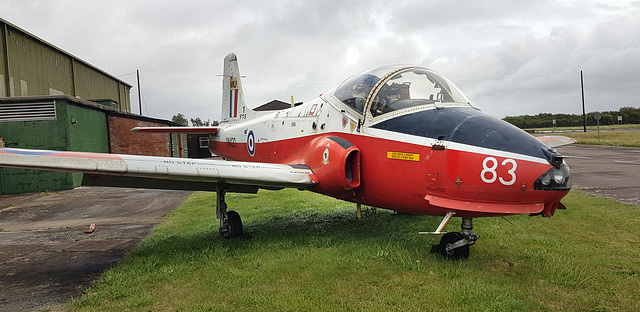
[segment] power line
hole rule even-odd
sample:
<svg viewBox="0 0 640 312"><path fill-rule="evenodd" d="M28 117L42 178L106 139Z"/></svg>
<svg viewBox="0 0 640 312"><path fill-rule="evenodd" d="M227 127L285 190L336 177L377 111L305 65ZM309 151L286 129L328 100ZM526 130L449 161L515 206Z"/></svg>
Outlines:
<svg viewBox="0 0 640 312"><path fill-rule="evenodd" d="M118 75L114 76L116 77L121 77L135 74L137 72L133 72L124 74Z"/></svg>
<svg viewBox="0 0 640 312"><path fill-rule="evenodd" d="M204 79L188 78L184 78L166 77L148 76L144 76L144 78L149 79L154 79L169 80L188 81L200 81L209 82L218 81L218 79Z"/></svg>
<svg viewBox="0 0 640 312"><path fill-rule="evenodd" d="M530 76L516 76L493 78L458 79L452 78L450 79L458 83L464 82L485 81L492 81L516 79L524 79L541 78L559 76L569 76L578 75L578 73L559 73L557 74L529 75ZM247 84L283 85L321 85L334 86L338 84L334 82L296 82L274 81L254 81L243 79L242 83ZM141 76L141 78L152 79L182 81L207 82L218 82L220 79L208 79L194 78L172 77L147 76ZM125 74L115 76L120 77L135 74L135 72L127 73Z"/></svg>
<svg viewBox="0 0 640 312"><path fill-rule="evenodd" d="M154 92L162 98L168 104L178 111L180 111L180 109L176 107L173 103L149 84L146 80L142 79L144 77L141 77L141 81L145 84L146 87L148 87Z"/></svg>
<svg viewBox="0 0 640 312"><path fill-rule="evenodd" d="M149 113L148 108L146 104L146 99L144 97L144 93L140 92L141 96L141 103L140 107L142 108L144 106L145 111L146 109L147 116L149 116ZM143 113L141 110L140 113L141 117L143 114Z"/></svg>
<svg viewBox="0 0 640 312"><path fill-rule="evenodd" d="M256 82L243 80L242 83L245 84L264 84L285 85L329 85L333 86L337 85L337 83L333 83L313 82Z"/></svg>
<svg viewBox="0 0 640 312"><path fill-rule="evenodd" d="M336 83L318 82L280 82L274 81L270 82L260 81L254 81L243 79L241 83L250 84L277 84L284 85L288 84L297 85L336 85ZM207 79L187 78L169 77L149 76L145 76L142 78L151 79L169 80L184 81L212 82L219 81L219 79Z"/></svg>
<svg viewBox="0 0 640 312"><path fill-rule="evenodd" d="M493 81L498 80L517 79L521 79L540 78L558 76L563 76L578 75L578 73L560 73L558 74L537 75L525 76L513 76L509 77L493 78L488 78L468 79L460 80L454 79L450 79L457 82L481 81Z"/></svg>

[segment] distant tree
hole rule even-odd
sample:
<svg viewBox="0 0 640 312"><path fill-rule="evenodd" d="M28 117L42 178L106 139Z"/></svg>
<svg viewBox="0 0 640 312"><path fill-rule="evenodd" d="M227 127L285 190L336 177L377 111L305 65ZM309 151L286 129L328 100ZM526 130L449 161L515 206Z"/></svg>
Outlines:
<svg viewBox="0 0 640 312"><path fill-rule="evenodd" d="M220 123L218 121L214 120L215 121L210 121L210 119L205 120L207 121L202 121L198 116L196 119L192 118L190 119L192 126L216 126Z"/></svg>
<svg viewBox="0 0 640 312"><path fill-rule="evenodd" d="M176 123L183 126L188 126L188 122L186 118L183 114L179 113L178 114L173 116L172 118L172 122Z"/></svg>
<svg viewBox="0 0 640 312"><path fill-rule="evenodd" d="M202 121L198 116L196 119L192 118L190 119L192 126L210 126L210 121L208 118L206 121Z"/></svg>
<svg viewBox="0 0 640 312"><path fill-rule="evenodd" d="M583 126L583 115L571 114L557 114L541 113L534 116L529 115L513 116L508 116L502 119L516 126L524 129L531 128L540 128L551 127L553 124L553 120L556 120L556 127ZM624 107L617 111L601 111L601 116L600 125L606 125L617 124L617 116L622 116L624 124L640 124L640 108L628 107ZM586 114L586 122L588 126L595 126L597 123L595 116L596 112L591 112Z"/></svg>

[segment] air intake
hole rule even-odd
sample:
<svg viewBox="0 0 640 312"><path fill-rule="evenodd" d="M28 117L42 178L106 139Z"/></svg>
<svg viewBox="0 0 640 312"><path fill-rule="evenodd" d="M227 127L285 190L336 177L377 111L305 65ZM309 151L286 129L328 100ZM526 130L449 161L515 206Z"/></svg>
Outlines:
<svg viewBox="0 0 640 312"><path fill-rule="evenodd" d="M15 121L49 120L53 120L56 119L56 115L55 102L30 103L4 103L0 104L0 122Z"/></svg>

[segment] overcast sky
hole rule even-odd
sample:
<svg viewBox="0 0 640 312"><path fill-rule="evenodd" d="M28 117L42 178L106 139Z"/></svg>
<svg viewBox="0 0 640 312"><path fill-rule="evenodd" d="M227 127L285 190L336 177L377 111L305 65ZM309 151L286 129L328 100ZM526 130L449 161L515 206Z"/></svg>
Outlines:
<svg viewBox="0 0 640 312"><path fill-rule="evenodd" d="M135 71L140 70L144 115L168 119L179 112L190 118L220 119L221 79L223 57L230 52L237 53L247 105L253 108L277 98L288 103L293 95L296 102L310 100L337 85L349 76L379 65L390 64L413 64L432 68L457 84L476 107L494 116L499 117L545 112L581 114L580 70L584 71L586 112L614 110L627 106L640 107L640 1L542 0L518 1L507 0L475 1L436 0L424 1L329 0L321 1L244 1L30 0L2 0L0 17L132 85L131 94L132 112L139 113Z"/></svg>

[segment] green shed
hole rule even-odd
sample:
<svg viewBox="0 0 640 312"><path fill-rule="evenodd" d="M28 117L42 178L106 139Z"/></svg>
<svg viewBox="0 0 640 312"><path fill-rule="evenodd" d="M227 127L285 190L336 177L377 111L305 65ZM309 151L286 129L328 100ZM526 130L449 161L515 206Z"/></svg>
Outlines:
<svg viewBox="0 0 640 312"><path fill-rule="evenodd" d="M109 152L108 131L107 121L104 111L90 108L96 104L76 99L72 101L67 98L52 98L48 99L41 97L37 99L23 98L0 99L0 136L7 147L39 149L67 150L97 152ZM17 193L67 189L81 185L82 174L4 168L0 170L0 193ZM85 102L83 106L77 106L78 102Z"/></svg>
<svg viewBox="0 0 640 312"><path fill-rule="evenodd" d="M137 126L176 126L173 122L123 112L107 106L65 95L52 96L0 98L0 145L12 148L41 149L68 151L76 151L146 155L173 157L187 157L186 145L182 135L156 134L141 134L131 133L130 129ZM82 174L6 168L0 168L0 194L49 191L67 189L79 186L82 182Z"/></svg>

